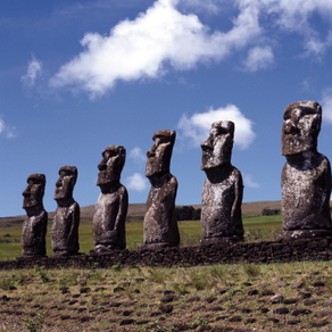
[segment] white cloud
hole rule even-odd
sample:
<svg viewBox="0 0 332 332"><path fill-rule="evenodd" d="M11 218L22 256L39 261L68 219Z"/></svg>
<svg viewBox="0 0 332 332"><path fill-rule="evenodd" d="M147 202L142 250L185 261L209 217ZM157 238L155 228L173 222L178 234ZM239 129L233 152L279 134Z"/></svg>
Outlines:
<svg viewBox="0 0 332 332"><path fill-rule="evenodd" d="M221 120L229 120L235 122L234 144L241 149L245 149L248 148L255 138L255 134L253 130L253 123L241 113L238 107L234 105L227 105L225 108L211 109L206 112L200 113L196 113L189 118L184 114L179 121L178 126L181 132L181 136L188 138L196 145L201 144L207 137L212 123Z"/></svg>
<svg viewBox="0 0 332 332"><path fill-rule="evenodd" d="M243 176L244 186L250 188L254 188L252 189L258 188L260 187L259 183L258 183L253 179L252 175L248 174L244 174Z"/></svg>
<svg viewBox="0 0 332 332"><path fill-rule="evenodd" d="M125 181L126 186L129 190L138 191L143 191L147 189L148 188L148 184L146 178L142 175L139 173L134 173L133 175L126 178Z"/></svg>
<svg viewBox="0 0 332 332"><path fill-rule="evenodd" d="M42 62L37 59L33 56L32 57L28 64L27 68L27 72L21 78L21 80L24 86L28 88L32 88L35 84L37 79L39 78L42 73L43 68L42 63Z"/></svg>
<svg viewBox="0 0 332 332"><path fill-rule="evenodd" d="M288 32L296 32L304 38L303 45L307 56L323 56L328 48L332 45L331 31L324 29L322 31L326 30L326 36L321 36L316 28L313 18L314 13L320 15L318 20L325 19L327 24L331 25L332 5L332 1L328 0L263 0L264 5L263 10L267 13L271 14L274 19L274 25L275 25ZM239 0L243 2L248 0Z"/></svg>
<svg viewBox="0 0 332 332"><path fill-rule="evenodd" d="M274 61L274 56L272 48L268 46L264 47L255 47L249 50L247 58L244 64L245 69L252 72L269 67Z"/></svg>
<svg viewBox="0 0 332 332"><path fill-rule="evenodd" d="M7 138L15 138L17 136L16 132L16 128L14 126L10 126L7 124L6 124L4 120L0 118L0 136L3 135Z"/></svg>
<svg viewBox="0 0 332 332"><path fill-rule="evenodd" d="M146 159L146 154L144 154L140 147L134 147L129 153L129 158L133 159L136 162L141 164L141 163L145 162L147 158Z"/></svg>
<svg viewBox="0 0 332 332"><path fill-rule="evenodd" d="M323 91L323 95L321 104L323 111L323 118L330 123L332 123L332 88L328 88Z"/></svg>
<svg viewBox="0 0 332 332"><path fill-rule="evenodd" d="M49 83L54 87L70 87L85 91L92 97L101 96L114 87L119 80L130 81L159 78L170 70L190 70L200 63L208 61L222 61L235 52L247 53L246 68L252 71L268 68L274 61L274 54L271 45L278 45L279 33L296 34L303 40L303 49L298 52L312 56L316 59L324 55L332 45L332 0L235 0L231 3L225 0L157 0L144 13L140 13L135 19L121 21L106 35L88 32L81 40L82 52L60 68ZM227 18L222 17L219 19L231 19L232 25L228 31L213 31L199 19L197 15L188 12L189 9L198 13L202 10L217 14L222 12L221 8L227 8ZM320 29L316 28L321 18L328 29ZM317 19L312 17L317 13ZM33 74L31 79L34 83Z"/></svg>
<svg viewBox="0 0 332 332"><path fill-rule="evenodd" d="M196 15L191 14L185 15L178 11L176 7L178 0L158 0L145 13L141 13L136 19L131 21L127 20L121 22L111 30L109 35L105 36L95 33L87 33L81 41L84 50L72 60L60 68L58 72L51 81L51 85L56 87L69 86L78 87L86 91L93 97L104 94L115 85L118 80L128 81L146 78L155 78L164 74L169 67L178 70L187 70L192 68L202 61L224 59L233 49L244 47L248 41L257 36L260 32L257 19L257 12L253 11L249 6L245 7L234 21L234 27L226 33L216 32L211 32L208 27L203 25Z"/></svg>

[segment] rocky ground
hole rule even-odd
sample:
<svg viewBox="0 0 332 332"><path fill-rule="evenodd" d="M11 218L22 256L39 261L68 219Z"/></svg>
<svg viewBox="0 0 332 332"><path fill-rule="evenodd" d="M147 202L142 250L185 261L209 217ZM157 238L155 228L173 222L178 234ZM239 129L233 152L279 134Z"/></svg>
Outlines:
<svg viewBox="0 0 332 332"><path fill-rule="evenodd" d="M39 267L33 269L5 271L0 271L0 331L152 331L156 332L169 331L316 331L332 331L332 262L318 262L316 263L301 263L264 265L244 264L169 268L151 268L147 267L123 268L117 265L109 269L84 269L49 270Z"/></svg>

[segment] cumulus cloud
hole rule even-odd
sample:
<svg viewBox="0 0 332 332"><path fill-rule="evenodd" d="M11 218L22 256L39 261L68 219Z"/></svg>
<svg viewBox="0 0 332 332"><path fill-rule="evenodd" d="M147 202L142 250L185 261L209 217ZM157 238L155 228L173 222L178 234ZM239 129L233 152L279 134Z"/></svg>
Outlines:
<svg viewBox="0 0 332 332"><path fill-rule="evenodd" d="M250 188L254 188L252 189L258 188L260 187L259 183L258 183L253 179L252 175L248 174L244 174L243 176L244 186Z"/></svg>
<svg viewBox="0 0 332 332"><path fill-rule="evenodd" d="M67 64L63 65L51 81L51 85L55 87L70 86L78 87L86 91L93 97L103 94L113 87L118 80L128 81L146 78L156 78L163 74L170 68L177 70L187 70L192 68L200 62L211 60L219 60L225 58L232 50L246 45L247 41L258 35L260 31L257 19L257 13L247 6L241 10L240 14L234 21L234 27L226 33L210 31L209 27L205 26L196 15L181 13L176 7L179 1L175 0L158 0L144 13L139 14L137 18L131 21L127 20L121 22L112 29L109 35L103 36L97 33L87 33L80 42L84 50Z"/></svg>
<svg viewBox="0 0 332 332"><path fill-rule="evenodd" d="M134 174L126 178L125 181L126 186L129 190L138 191L143 191L147 189L148 187L147 181L145 177L142 174L138 173L134 173Z"/></svg>
<svg viewBox="0 0 332 332"><path fill-rule="evenodd" d="M234 105L227 105L226 107L222 107L215 109L211 109L206 112L200 113L196 113L189 117L183 114L179 121L178 126L182 137L190 139L194 145L200 145L207 137L212 123L221 120L229 120L235 122L235 127L234 144L241 149L245 149L249 147L255 138L255 134L253 130L253 124L251 120L245 117L245 115L241 113L238 107Z"/></svg>
<svg viewBox="0 0 332 332"><path fill-rule="evenodd" d="M9 126L11 125L6 124L4 120L0 118L0 136L2 135L6 137L7 138L15 138L17 136L16 132L16 128L13 126Z"/></svg>
<svg viewBox="0 0 332 332"><path fill-rule="evenodd" d="M285 32L299 35L303 41L303 50L298 51L308 55L313 55L315 59L323 56L332 44L331 21L332 1L318 0L236 0L231 3L225 0L209 0L205 1L189 0L157 0L146 11L141 13L134 19L121 21L105 35L89 32L81 40L83 51L61 67L49 83L54 87L70 87L85 91L92 97L101 96L114 87L118 81L133 81L158 78L171 70L188 70L205 61L222 61L235 52L242 52L247 55L245 65L247 69L253 71L267 68L275 61L271 45L278 40L278 34ZM197 16L200 9L221 15L220 20L231 20L231 27L225 31L214 31ZM323 19L328 28L326 33L319 33L316 27L317 21L312 18L314 14ZM227 8L228 18L222 17L223 11L217 8ZM34 75L27 75L29 82L34 82Z"/></svg>
<svg viewBox="0 0 332 332"><path fill-rule="evenodd" d="M42 63L42 62L37 59L33 56L32 57L28 64L26 73L21 77L21 80L23 84L26 88L31 88L35 85L36 81L40 76L42 73L43 68Z"/></svg>
<svg viewBox="0 0 332 332"><path fill-rule="evenodd" d="M322 101L321 103L323 111L323 115L324 119L330 123L332 123L332 88L328 88L323 91Z"/></svg>
<svg viewBox="0 0 332 332"><path fill-rule="evenodd" d="M138 163L142 163L146 161L146 154L144 154L140 147L134 147L129 153L129 158L133 159L134 161Z"/></svg>
<svg viewBox="0 0 332 332"><path fill-rule="evenodd" d="M269 67L274 61L274 56L272 48L268 46L264 47L255 47L249 50L247 58L244 64L245 69L252 72Z"/></svg>

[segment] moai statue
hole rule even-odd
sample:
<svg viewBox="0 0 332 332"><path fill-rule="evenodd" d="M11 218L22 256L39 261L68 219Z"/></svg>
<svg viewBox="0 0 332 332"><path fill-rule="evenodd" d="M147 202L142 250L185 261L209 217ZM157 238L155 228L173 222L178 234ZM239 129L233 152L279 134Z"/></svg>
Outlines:
<svg viewBox="0 0 332 332"><path fill-rule="evenodd" d="M317 151L317 141L321 126L322 116L322 108L316 101L298 101L287 106L284 112L284 118L282 130L282 155L286 157L286 162L282 171L282 212L283 228L282 239L289 239L332 236L332 227L329 203L331 190L331 170L329 160Z"/></svg>
<svg viewBox="0 0 332 332"><path fill-rule="evenodd" d="M32 174L27 179L27 186L22 194L24 198L23 201L23 208L26 212L26 219L24 220L22 233L23 255L25 257L32 256L34 257L46 255L46 241L45 239L47 231L48 214L45 210L43 204L43 199L46 181L46 178L44 174Z"/></svg>
<svg viewBox="0 0 332 332"><path fill-rule="evenodd" d="M120 182L120 178L123 167L125 163L126 149L122 146L111 145L104 150L102 154L103 158L98 167L99 171L97 183L101 191L96 207L95 213L93 217L93 235L96 253L114 249L125 249L126 245L125 230L125 223L128 207L128 194L126 189Z"/></svg>
<svg viewBox="0 0 332 332"><path fill-rule="evenodd" d="M156 248L178 246L180 241L179 231L175 214L175 202L177 190L177 180L170 172L170 163L176 135L175 131L169 130L159 130L153 136L154 143L147 153L146 176L149 179L151 186L146 205L146 211L143 224L144 230L144 246L152 249Z"/></svg>
<svg viewBox="0 0 332 332"><path fill-rule="evenodd" d="M77 168L74 166L64 166L59 169L59 178L56 183L56 187L54 197L58 205L53 219L52 228L52 249L55 255L62 255L66 256L78 254L79 248L79 240L78 231L80 220L80 207L73 197L73 191L77 178Z"/></svg>
<svg viewBox="0 0 332 332"><path fill-rule="evenodd" d="M212 124L208 139L201 145L202 151L201 169L205 172L207 177L204 183L202 195L201 218L203 233L201 244L204 245L215 244L225 242L235 242L243 239L244 230L243 229L241 208L243 193L243 183L240 171L231 164L231 158L233 145L234 131L234 123L230 121L220 121Z"/></svg>

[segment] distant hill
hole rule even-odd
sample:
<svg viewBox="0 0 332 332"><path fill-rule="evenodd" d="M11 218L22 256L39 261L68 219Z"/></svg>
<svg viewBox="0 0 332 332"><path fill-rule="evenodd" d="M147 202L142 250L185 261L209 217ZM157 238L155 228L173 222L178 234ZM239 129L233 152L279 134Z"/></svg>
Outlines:
<svg viewBox="0 0 332 332"><path fill-rule="evenodd" d="M258 202L247 202L242 204L242 212L243 216L256 216L261 215L261 213L264 208L273 209L280 209L281 205L281 201L260 201ZM141 203L142 204L130 204L128 211L128 222L131 219L143 219L145 211L145 204ZM95 205L81 207L81 219L91 220L95 209ZM19 223L23 222L25 215L20 216L6 217L0 217L0 222L4 222ZM53 218L54 212L49 212L49 219ZM192 206L195 208L200 208L200 204L193 204Z"/></svg>

